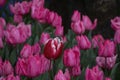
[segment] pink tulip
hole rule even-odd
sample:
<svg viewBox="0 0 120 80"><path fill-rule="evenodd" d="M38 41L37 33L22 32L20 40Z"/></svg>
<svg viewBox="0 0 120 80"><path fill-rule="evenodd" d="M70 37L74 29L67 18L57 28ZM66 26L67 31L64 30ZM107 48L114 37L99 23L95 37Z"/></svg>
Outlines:
<svg viewBox="0 0 120 80"><path fill-rule="evenodd" d="M0 6L4 6L6 2L6 0L0 0Z"/></svg>
<svg viewBox="0 0 120 80"><path fill-rule="evenodd" d="M41 35L39 43L40 43L41 46L42 44L45 45L48 40L49 38L50 40L50 35L47 33L43 32Z"/></svg>
<svg viewBox="0 0 120 80"><path fill-rule="evenodd" d="M103 68L107 67L106 66L106 61L105 57L98 57L100 56L96 57L96 61L97 65Z"/></svg>
<svg viewBox="0 0 120 80"><path fill-rule="evenodd" d="M19 31L21 37L19 38L21 38L20 43L25 41L26 39L32 35L31 30L31 25L29 24L25 25L24 23L19 23L17 27Z"/></svg>
<svg viewBox="0 0 120 80"><path fill-rule="evenodd" d="M52 24L53 21L55 16L55 12L49 11L47 15L47 19L46 17L48 23L51 24ZM53 27L54 27L54 26L53 25Z"/></svg>
<svg viewBox="0 0 120 80"><path fill-rule="evenodd" d="M63 31L64 33L63 29L64 30L62 26L58 27L55 29L55 35L58 36L63 36Z"/></svg>
<svg viewBox="0 0 120 80"><path fill-rule="evenodd" d="M26 14L30 12L31 4L31 2L23 1L22 3L18 2L13 6L14 5L10 5L10 10L13 14L18 15L22 15Z"/></svg>
<svg viewBox="0 0 120 80"><path fill-rule="evenodd" d="M14 21L15 23L19 23L23 21L22 16L20 15L14 15Z"/></svg>
<svg viewBox="0 0 120 80"><path fill-rule="evenodd" d="M70 80L70 78L68 78L64 75L66 74L63 74L62 70L59 70L57 74L55 75L54 80Z"/></svg>
<svg viewBox="0 0 120 80"><path fill-rule="evenodd" d="M25 44L20 53L21 57L23 58L27 58L32 55L33 55L32 45L31 47L29 44Z"/></svg>
<svg viewBox="0 0 120 80"><path fill-rule="evenodd" d="M115 46L114 42L109 40L105 40L103 44L101 43L99 44L98 53L99 56L108 57L114 56L115 52Z"/></svg>
<svg viewBox="0 0 120 80"><path fill-rule="evenodd" d="M93 48L94 48L98 47L99 43L103 43L104 41L104 37L103 39L102 35L98 34L98 35L93 36L92 40Z"/></svg>
<svg viewBox="0 0 120 80"><path fill-rule="evenodd" d="M63 60L65 66L69 67L73 67L79 64L80 62L80 52L77 46L76 46L71 49L67 49L64 51Z"/></svg>
<svg viewBox="0 0 120 80"><path fill-rule="evenodd" d="M113 80L111 78L107 77L106 76L105 80Z"/></svg>
<svg viewBox="0 0 120 80"><path fill-rule="evenodd" d="M65 69L65 71L64 75L66 78L66 80L70 80L70 73L68 69Z"/></svg>
<svg viewBox="0 0 120 80"><path fill-rule="evenodd" d="M114 42L120 44L120 29L116 30L114 37Z"/></svg>
<svg viewBox="0 0 120 80"><path fill-rule="evenodd" d="M0 48L3 48L4 47L2 39L0 37Z"/></svg>
<svg viewBox="0 0 120 80"><path fill-rule="evenodd" d="M103 68L112 69L114 67L116 60L117 56L115 55L116 56L108 57L98 57L100 56L96 57L96 61L97 65Z"/></svg>
<svg viewBox="0 0 120 80"><path fill-rule="evenodd" d="M5 38L7 42L7 43L14 44L14 45L17 44L25 42L27 38L31 36L31 25L26 25L23 23L19 23L17 27L16 27L13 25L8 25L7 29L4 31Z"/></svg>
<svg viewBox="0 0 120 80"><path fill-rule="evenodd" d="M35 43L32 47L33 55L38 54L40 53L41 49L39 45L39 43Z"/></svg>
<svg viewBox="0 0 120 80"><path fill-rule="evenodd" d="M72 16L71 20L74 22L76 22L80 20L81 16L80 12L76 10L75 10Z"/></svg>
<svg viewBox="0 0 120 80"><path fill-rule="evenodd" d="M0 75L3 75L2 67L3 63L1 56L0 58Z"/></svg>
<svg viewBox="0 0 120 80"><path fill-rule="evenodd" d="M40 58L40 64L41 64L43 65L39 66L40 70L40 74L42 74L46 72L47 71L51 70L52 68L52 64L50 60L48 59L43 55L41 55Z"/></svg>
<svg viewBox="0 0 120 80"><path fill-rule="evenodd" d="M11 74L6 77L1 80L20 80L20 77L19 76L15 76L12 74Z"/></svg>
<svg viewBox="0 0 120 80"><path fill-rule="evenodd" d="M44 5L44 0L32 0L32 8L34 9L36 7L43 7Z"/></svg>
<svg viewBox="0 0 120 80"><path fill-rule="evenodd" d="M6 43L15 44L19 43L20 38L20 34L18 29L15 27L10 29L12 30L11 31L9 30L4 31L6 41L8 42Z"/></svg>
<svg viewBox="0 0 120 80"><path fill-rule="evenodd" d="M39 22L44 23L46 22L46 17L49 11L47 8L39 7L34 9L33 9L31 14L32 18L37 19Z"/></svg>
<svg viewBox="0 0 120 80"><path fill-rule="evenodd" d="M91 69L87 68L86 71L85 76L85 80L103 80L104 76L103 72L100 70L99 70L98 66L96 66Z"/></svg>
<svg viewBox="0 0 120 80"><path fill-rule="evenodd" d="M32 56L28 57L28 59L26 61L27 66L26 71L27 72L26 76L31 77L35 77L40 75L40 65L41 67L40 61L40 57L38 56Z"/></svg>
<svg viewBox="0 0 120 80"><path fill-rule="evenodd" d="M87 37L88 36L82 35L80 36L78 36L76 37L77 43L81 50L82 49L89 49L91 47L91 43Z"/></svg>
<svg viewBox="0 0 120 80"><path fill-rule="evenodd" d="M80 21L74 22L72 22L71 25L72 30L77 34L81 34L85 32L85 28L82 21L78 20Z"/></svg>
<svg viewBox="0 0 120 80"><path fill-rule="evenodd" d="M82 16L83 25L84 25L86 30L92 30L96 27L97 23L97 19L96 18L92 24L92 22L89 17L85 15L86 16Z"/></svg>
<svg viewBox="0 0 120 80"><path fill-rule="evenodd" d="M26 59L21 59L19 58L17 62L15 67L15 71L17 75L22 75L23 76L27 74L26 67L27 69L27 64L25 60Z"/></svg>
<svg viewBox="0 0 120 80"><path fill-rule="evenodd" d="M63 47L63 42L57 37L53 39L49 39L45 45L44 48L44 54L46 58L51 59L56 59L61 55Z"/></svg>
<svg viewBox="0 0 120 80"><path fill-rule="evenodd" d="M9 61L6 60L3 64L2 67L2 74L4 75L8 75L13 73L13 68Z"/></svg>
<svg viewBox="0 0 120 80"><path fill-rule="evenodd" d="M81 73L80 65L76 65L78 66L75 66L71 68L70 67L70 72L72 76L79 76Z"/></svg>
<svg viewBox="0 0 120 80"><path fill-rule="evenodd" d="M116 30L120 29L120 17L116 17L113 19L111 19L111 27L115 30Z"/></svg>
<svg viewBox="0 0 120 80"><path fill-rule="evenodd" d="M0 24L3 28L6 24L6 20L5 22L4 18L0 17Z"/></svg>
<svg viewBox="0 0 120 80"><path fill-rule="evenodd" d="M32 78L30 77L35 77L39 76L39 75L44 73L52 68L52 66L50 60L49 60L43 55L39 56L41 55L33 55L35 56L32 55L30 56L29 57L25 59L21 59L19 58L16 64L16 74L26 76Z"/></svg>
<svg viewBox="0 0 120 80"><path fill-rule="evenodd" d="M54 19L52 22L52 26L57 27L62 26L62 20L61 15L60 17L57 13L53 13L55 14Z"/></svg>
<svg viewBox="0 0 120 80"><path fill-rule="evenodd" d="M112 69L113 68L116 62L117 55L116 57L116 55L112 57L107 57L106 62L107 67L105 68Z"/></svg>

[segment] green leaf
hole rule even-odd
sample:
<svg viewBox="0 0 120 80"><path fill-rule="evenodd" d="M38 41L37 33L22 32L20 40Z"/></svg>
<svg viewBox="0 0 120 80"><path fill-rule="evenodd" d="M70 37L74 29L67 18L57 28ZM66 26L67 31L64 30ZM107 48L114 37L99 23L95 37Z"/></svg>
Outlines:
<svg viewBox="0 0 120 80"><path fill-rule="evenodd" d="M14 51L12 51L10 56L9 59L12 65L15 65L17 58L17 54L15 49L12 50Z"/></svg>
<svg viewBox="0 0 120 80"><path fill-rule="evenodd" d="M111 76L112 80L120 80L120 62L116 64L115 65L112 70L111 73L110 78Z"/></svg>

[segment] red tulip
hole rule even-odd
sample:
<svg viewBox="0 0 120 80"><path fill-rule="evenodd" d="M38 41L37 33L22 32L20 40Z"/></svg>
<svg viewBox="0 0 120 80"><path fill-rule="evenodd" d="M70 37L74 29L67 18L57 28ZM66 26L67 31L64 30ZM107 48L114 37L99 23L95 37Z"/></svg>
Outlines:
<svg viewBox="0 0 120 80"><path fill-rule="evenodd" d="M59 57L62 52L63 47L63 43L64 42L60 41L61 40L57 37L53 39L49 39L47 43L45 45L44 49L44 53L45 57L47 57L49 59L55 59Z"/></svg>

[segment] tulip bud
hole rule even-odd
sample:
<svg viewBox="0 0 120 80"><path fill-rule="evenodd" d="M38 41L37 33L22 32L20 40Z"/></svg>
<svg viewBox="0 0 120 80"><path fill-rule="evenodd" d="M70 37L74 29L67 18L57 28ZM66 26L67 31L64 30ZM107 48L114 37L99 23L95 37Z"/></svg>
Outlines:
<svg viewBox="0 0 120 80"><path fill-rule="evenodd" d="M96 66L91 69L87 68L86 71L85 76L85 80L105 80L103 79L104 77L104 76L103 72L99 70L98 66Z"/></svg>
<svg viewBox="0 0 120 80"><path fill-rule="evenodd" d="M98 34L99 35L95 35L92 39L93 48L97 48L99 44L99 43L103 43L104 41L104 37L103 39L102 35Z"/></svg>
<svg viewBox="0 0 120 80"><path fill-rule="evenodd" d="M2 69L3 75L8 75L13 73L13 68L9 61L5 61L2 66Z"/></svg>
<svg viewBox="0 0 120 80"><path fill-rule="evenodd" d="M80 20L76 22L72 22L71 25L71 29L77 34L81 34L85 32L85 28L82 21L80 21Z"/></svg>
<svg viewBox="0 0 120 80"><path fill-rule="evenodd" d="M97 19L94 20L94 23L92 23L92 22L88 16L82 16L82 20L86 30L92 30L96 27L97 23Z"/></svg>
<svg viewBox="0 0 120 80"><path fill-rule="evenodd" d="M115 45L113 41L107 40L103 43L100 43L99 46L98 51L98 55L102 57L109 57L114 56L115 52Z"/></svg>
<svg viewBox="0 0 120 80"><path fill-rule="evenodd" d="M40 43L41 46L43 44L44 46L49 38L50 40L50 35L48 33L44 33L44 31L41 35L39 43Z"/></svg>
<svg viewBox="0 0 120 80"><path fill-rule="evenodd" d="M116 17L113 19L111 19L111 27L115 30L116 30L120 29L120 17Z"/></svg>
<svg viewBox="0 0 120 80"><path fill-rule="evenodd" d="M76 22L80 20L81 16L79 12L80 11L75 10L72 16L71 20L74 22Z"/></svg>
<svg viewBox="0 0 120 80"><path fill-rule="evenodd" d="M80 62L80 54L79 50L76 46L71 49L67 49L64 51L63 60L65 66L69 67L73 67L79 64Z"/></svg>
<svg viewBox="0 0 120 80"><path fill-rule="evenodd" d="M66 71L64 75L62 71L63 70L59 70L57 74L55 75L54 80L70 80L70 76L68 72L66 77Z"/></svg>
<svg viewBox="0 0 120 80"><path fill-rule="evenodd" d="M62 26L58 26L60 27L56 27L55 31L55 35L58 36L63 36L63 30L64 30Z"/></svg>
<svg viewBox="0 0 120 80"><path fill-rule="evenodd" d="M71 68L70 67L70 72L72 76L79 76L81 73L80 65L76 65L78 66L75 66Z"/></svg>
<svg viewBox="0 0 120 80"><path fill-rule="evenodd" d="M57 59L60 55L62 52L63 47L63 43L64 42L60 41L61 40L57 37L53 39L49 39L47 43L45 45L44 50L44 54L46 58L51 59Z"/></svg>
<svg viewBox="0 0 120 80"><path fill-rule="evenodd" d="M116 30L116 31L114 35L114 42L118 44L120 44L120 29Z"/></svg>
<svg viewBox="0 0 120 80"><path fill-rule="evenodd" d="M81 36L77 36L76 38L78 45L80 48L81 49L89 49L91 47L91 43L87 37L88 36L82 35Z"/></svg>

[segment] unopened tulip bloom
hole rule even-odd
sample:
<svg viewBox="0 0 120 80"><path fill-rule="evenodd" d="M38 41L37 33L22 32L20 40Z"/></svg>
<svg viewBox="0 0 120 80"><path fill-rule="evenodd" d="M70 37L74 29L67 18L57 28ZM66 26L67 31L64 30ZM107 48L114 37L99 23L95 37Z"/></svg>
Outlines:
<svg viewBox="0 0 120 80"><path fill-rule="evenodd" d="M17 75L20 75L25 76L27 74L26 67L27 69L27 65L25 59L20 59L20 57L16 63L15 70L15 71Z"/></svg>
<svg viewBox="0 0 120 80"><path fill-rule="evenodd" d="M47 23L52 24L53 21L55 16L55 12L49 11L46 17L47 21ZM54 25L53 27L55 27Z"/></svg>
<svg viewBox="0 0 120 80"><path fill-rule="evenodd" d="M60 16L56 13L55 12L54 20L52 22L52 26L57 27L62 26L62 20L61 16Z"/></svg>
<svg viewBox="0 0 120 80"><path fill-rule="evenodd" d="M100 70L99 70L98 66L96 66L91 69L87 68L85 74L85 80L104 80L104 75L102 71Z"/></svg>
<svg viewBox="0 0 120 80"><path fill-rule="evenodd" d="M33 55L33 53L32 46L28 44L25 44L20 53L20 54L22 58L26 58L32 55Z"/></svg>
<svg viewBox="0 0 120 80"><path fill-rule="evenodd" d="M62 26L58 26L60 27L56 27L55 31L55 35L58 36L63 36L63 31L64 33L63 29L64 30Z"/></svg>
<svg viewBox="0 0 120 80"><path fill-rule="evenodd" d="M38 55L32 55L25 59L26 58L22 59L19 58L16 64L15 70L16 68L16 74L19 75L26 76L31 78L32 77L36 77L40 75L41 74L45 73L45 72L50 70L52 67L50 60L49 60L43 55L41 55L41 56L37 54Z"/></svg>
<svg viewBox="0 0 120 80"><path fill-rule="evenodd" d="M120 29L120 17L116 17L113 19L111 19L111 27L115 30L116 30Z"/></svg>
<svg viewBox="0 0 120 80"><path fill-rule="evenodd" d="M81 16L79 11L75 10L72 16L71 20L74 22L76 22L80 20Z"/></svg>
<svg viewBox="0 0 120 80"><path fill-rule="evenodd" d="M82 16L83 25L84 25L86 30L92 30L96 27L97 23L97 19L96 18L92 24L92 22L88 16Z"/></svg>
<svg viewBox="0 0 120 80"><path fill-rule="evenodd" d="M22 3L18 2L13 6L14 5L10 5L10 11L15 15L23 15L29 13L31 6L31 2L23 1Z"/></svg>
<svg viewBox="0 0 120 80"><path fill-rule="evenodd" d="M54 80L70 80L70 78L67 78L65 74L63 74L62 70L59 70L57 74L55 75Z"/></svg>
<svg viewBox="0 0 120 80"><path fill-rule="evenodd" d="M92 41L93 48L94 48L98 47L99 43L103 43L104 41L104 37L103 39L102 35L98 34L98 35L93 36Z"/></svg>
<svg viewBox="0 0 120 80"><path fill-rule="evenodd" d="M82 35L80 36L76 36L77 43L81 50L82 49L89 49L91 47L91 43L87 37L88 36Z"/></svg>
<svg viewBox="0 0 120 80"><path fill-rule="evenodd" d="M120 29L116 30L116 31L114 35L114 42L118 44L120 44Z"/></svg>
<svg viewBox="0 0 120 80"><path fill-rule="evenodd" d="M44 46L49 38L50 40L50 34L48 33L43 32L41 35L39 43L40 43L41 46L43 44Z"/></svg>
<svg viewBox="0 0 120 80"><path fill-rule="evenodd" d="M32 48L33 55L38 54L40 53L41 49L39 43L37 43L33 45Z"/></svg>
<svg viewBox="0 0 120 80"><path fill-rule="evenodd" d="M98 53L99 56L104 57L109 57L114 56L115 52L115 43L114 42L109 40L105 40L104 43L99 44Z"/></svg>
<svg viewBox="0 0 120 80"><path fill-rule="evenodd" d="M3 28L6 24L6 22L4 18L0 17L0 24Z"/></svg>
<svg viewBox="0 0 120 80"><path fill-rule="evenodd" d="M31 77L35 77L40 75L40 65L41 67L40 61L40 57L38 56L32 56L28 57L28 59L26 61L27 66L26 71L27 72L26 76Z"/></svg>
<svg viewBox="0 0 120 80"><path fill-rule="evenodd" d="M64 52L63 59L64 65L68 67L72 67L77 66L80 62L80 52L77 46L76 46L71 49L66 49Z"/></svg>
<svg viewBox="0 0 120 80"><path fill-rule="evenodd" d="M47 71L51 70L52 68L52 64L50 60L48 59L43 55L41 55L40 58L40 64L41 64L43 65L39 66L40 70L40 74L42 74L46 72Z"/></svg>
<svg viewBox="0 0 120 80"><path fill-rule="evenodd" d="M14 15L14 21L15 23L19 23L23 21L22 16L20 15Z"/></svg>
<svg viewBox="0 0 120 80"><path fill-rule="evenodd" d="M29 24L30 25L26 25L23 23L19 23L17 27L16 27L13 25L8 25L6 30L4 31L5 39L7 42L7 43L11 44L15 44L13 45L25 42L27 38L31 36L31 25Z"/></svg>
<svg viewBox="0 0 120 80"><path fill-rule="evenodd" d="M71 29L77 34L81 34L85 32L85 28L82 21L80 21L80 20L76 22L72 22L71 25Z"/></svg>
<svg viewBox="0 0 120 80"><path fill-rule="evenodd" d="M81 70L80 65L78 65L70 68L70 72L72 76L79 76L81 74Z"/></svg>
<svg viewBox="0 0 120 80"><path fill-rule="evenodd" d="M63 42L57 37L53 39L49 39L45 45L44 48L44 54L46 58L51 59L57 59L60 55L62 52L63 46Z"/></svg>
<svg viewBox="0 0 120 80"><path fill-rule="evenodd" d="M8 75L13 73L13 68L9 61L6 60L3 64L2 67L2 74L4 75Z"/></svg>
<svg viewBox="0 0 120 80"><path fill-rule="evenodd" d="M20 77L19 76L15 76L12 74L11 74L6 77L1 80L20 80Z"/></svg>

